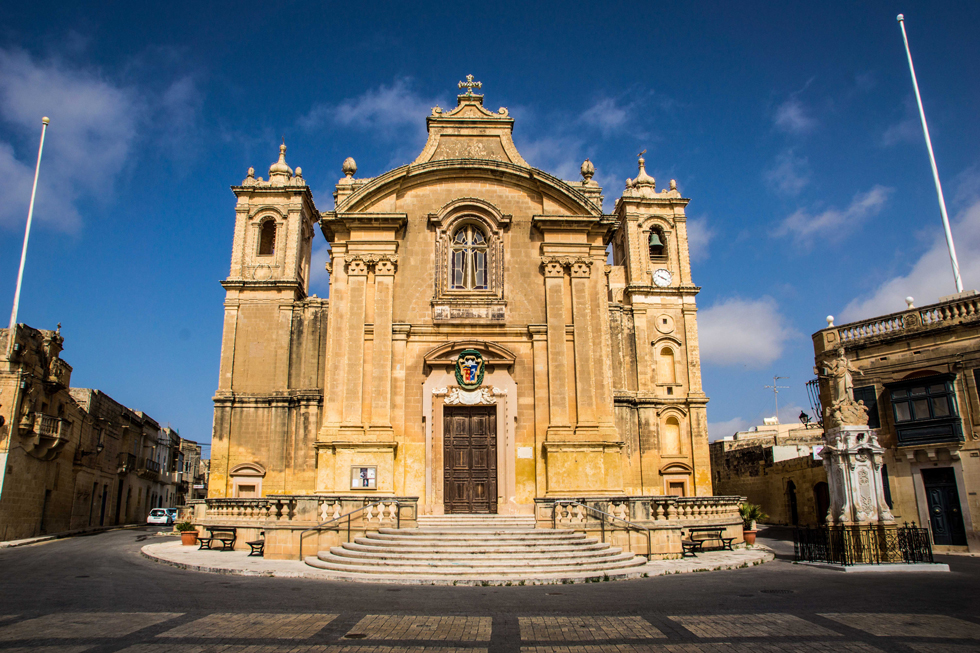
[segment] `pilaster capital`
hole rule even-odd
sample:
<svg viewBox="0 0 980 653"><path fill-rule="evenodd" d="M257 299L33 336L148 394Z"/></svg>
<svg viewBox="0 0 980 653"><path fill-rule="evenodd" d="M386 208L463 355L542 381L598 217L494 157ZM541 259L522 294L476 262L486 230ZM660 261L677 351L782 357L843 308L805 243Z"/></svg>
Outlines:
<svg viewBox="0 0 980 653"><path fill-rule="evenodd" d="M591 275L592 260L583 258L579 258L570 263L569 268L571 277L576 278L589 278Z"/></svg>
<svg viewBox="0 0 980 653"><path fill-rule="evenodd" d="M347 258L345 262L348 276L367 276L368 272L368 263L363 257L355 255Z"/></svg>
<svg viewBox="0 0 980 653"><path fill-rule="evenodd" d="M542 257L541 262L543 274L547 278L563 277L565 268L569 259L557 257Z"/></svg>
<svg viewBox="0 0 980 653"><path fill-rule="evenodd" d="M386 254L380 255L370 254L348 256L345 260L348 276L363 276L367 274L369 269L374 271L375 274L381 276L391 276L395 274L397 261L397 256Z"/></svg>

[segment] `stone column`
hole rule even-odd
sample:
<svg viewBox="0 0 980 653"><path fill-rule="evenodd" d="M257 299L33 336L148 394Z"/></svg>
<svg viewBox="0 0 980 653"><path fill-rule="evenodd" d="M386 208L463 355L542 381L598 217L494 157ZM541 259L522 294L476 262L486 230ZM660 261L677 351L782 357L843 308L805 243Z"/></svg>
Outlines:
<svg viewBox="0 0 980 653"><path fill-rule="evenodd" d="M343 388L343 422L344 426L361 425L362 413L364 334L364 326L366 291L368 268L366 262L358 256L348 260L347 274L348 278L348 308L342 336L342 345L345 352L343 371L343 377L336 388Z"/></svg>
<svg viewBox="0 0 980 653"><path fill-rule="evenodd" d="M330 276L330 286L327 327L327 359L329 363L326 367L324 390L324 424L340 425L343 415L343 399L345 367L344 363L346 351L343 337L348 290L348 278L346 270L346 247L340 243L334 243L331 249L331 259L327 265Z"/></svg>
<svg viewBox="0 0 980 653"><path fill-rule="evenodd" d="M593 348L602 344L593 341L592 314L589 298L589 285L592 261L587 259L578 259L570 265L574 341L577 412L578 419L576 431L582 428L594 429L596 425L596 382L593 361Z"/></svg>
<svg viewBox="0 0 980 653"><path fill-rule="evenodd" d="M387 257L376 261L375 267L374 346L372 365L371 390L372 397L371 412L371 431L384 431L376 434L386 441L392 438L391 410L392 366L392 293L395 270L395 261Z"/></svg>
<svg viewBox="0 0 980 653"><path fill-rule="evenodd" d="M541 450L549 428L549 400L547 327L543 325L529 325L528 330L532 340L534 399L535 447L536 461L541 454ZM544 465L535 465L536 486L541 489L546 487L546 471Z"/></svg>
<svg viewBox="0 0 980 653"><path fill-rule="evenodd" d="M567 431L570 427L569 412L569 400L567 388L568 369L566 350L564 293L564 265L557 259L549 258L542 262L545 279L545 288L547 331L549 410L549 433L556 429Z"/></svg>

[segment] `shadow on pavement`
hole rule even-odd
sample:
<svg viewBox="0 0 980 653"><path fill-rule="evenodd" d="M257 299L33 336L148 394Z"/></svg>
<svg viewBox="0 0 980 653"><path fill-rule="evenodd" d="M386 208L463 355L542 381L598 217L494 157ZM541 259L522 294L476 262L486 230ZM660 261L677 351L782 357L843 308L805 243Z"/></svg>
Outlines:
<svg viewBox="0 0 980 653"><path fill-rule="evenodd" d="M793 561L794 559L793 531L792 527L773 525L760 525L757 537L757 542L771 549L774 553L777 559Z"/></svg>

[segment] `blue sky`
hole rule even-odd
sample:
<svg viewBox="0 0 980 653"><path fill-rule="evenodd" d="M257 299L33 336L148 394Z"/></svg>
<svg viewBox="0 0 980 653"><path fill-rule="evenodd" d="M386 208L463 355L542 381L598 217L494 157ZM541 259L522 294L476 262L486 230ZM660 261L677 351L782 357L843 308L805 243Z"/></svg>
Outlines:
<svg viewBox="0 0 980 653"><path fill-rule="evenodd" d="M605 189L607 211L636 169L636 153L645 148L648 170L663 185L672 177L687 198L699 295L703 372L712 438L758 422L773 411L772 376L781 375L780 411L785 422L808 405L803 384L812 377L812 335L831 313L841 322L903 309L907 294L923 305L954 291L933 187L896 15L904 12L967 288L980 288L980 72L980 4L975 2L675 3L180 3L103 2L70 6L42 1L5 7L0 46L0 306L11 306L42 115L51 116L18 321L46 329L62 321L74 386L95 387L200 441L209 441L220 346L223 292L218 282L227 275L234 217L231 184L240 183L250 165L263 175L286 137L289 164L302 167L321 209L329 209L343 158L353 156L363 177L412 161L424 142L424 119L432 105L454 106L457 82L470 72L483 82L488 107L507 106L516 120L515 140L526 160L565 179L577 179L580 162L589 156ZM326 272L318 273L312 291L326 296ZM327 258L322 238L317 239L315 269Z"/></svg>

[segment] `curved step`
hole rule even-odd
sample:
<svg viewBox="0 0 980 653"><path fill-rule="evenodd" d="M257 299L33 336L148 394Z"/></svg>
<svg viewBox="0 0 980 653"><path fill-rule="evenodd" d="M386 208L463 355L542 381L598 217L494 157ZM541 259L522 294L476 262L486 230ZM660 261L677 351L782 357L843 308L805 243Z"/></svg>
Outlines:
<svg viewBox="0 0 980 653"><path fill-rule="evenodd" d="M414 546L403 544L392 546L386 545L381 542L370 541L366 544L357 542L347 543L342 546L347 549L354 551L375 552L398 551L408 555L417 555L430 558L434 555L452 555L456 554L472 556L489 555L505 555L512 554L527 555L531 554L545 556L579 552L586 554L595 551L609 550L610 546L600 543L596 543L581 545L544 545L531 548L524 546L496 546L491 543L473 547L455 547L445 546L437 548L422 545Z"/></svg>
<svg viewBox="0 0 980 653"><path fill-rule="evenodd" d="M543 553L532 551L517 552L506 554L477 554L465 552L455 552L442 554L437 559L455 563L480 564L491 562L495 564L552 563L556 561L574 562L585 561L602 561L622 554L618 547L585 551L573 551L558 553ZM368 561L386 561L397 560L406 563L420 562L426 564L434 560L431 554L421 553L408 553L392 549L375 551L350 549L344 546L330 548L330 553L335 556Z"/></svg>
<svg viewBox="0 0 980 653"><path fill-rule="evenodd" d="M385 565L381 564L361 565L351 564L349 560L332 557L328 554L320 554L315 558L307 558L306 563L311 566L329 570L367 574L403 574L429 576L449 576L463 578L504 577L515 578L532 578L537 574L578 573L582 572L597 573L640 566L647 562L642 558L627 555L620 559L603 564L560 564L543 567L526 566L520 567L511 566L507 567L460 565Z"/></svg>

